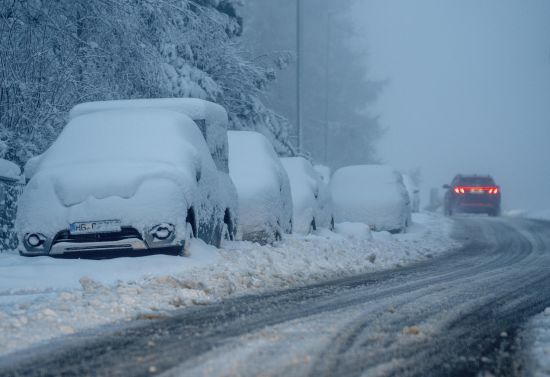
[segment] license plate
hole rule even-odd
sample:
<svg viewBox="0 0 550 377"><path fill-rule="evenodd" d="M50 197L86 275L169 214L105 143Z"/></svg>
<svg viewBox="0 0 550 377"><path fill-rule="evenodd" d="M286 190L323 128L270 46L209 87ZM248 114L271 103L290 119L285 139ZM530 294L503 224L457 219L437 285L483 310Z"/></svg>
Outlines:
<svg viewBox="0 0 550 377"><path fill-rule="evenodd" d="M484 190L482 189L474 189L470 190L470 193L475 194L483 194L484 192Z"/></svg>
<svg viewBox="0 0 550 377"><path fill-rule="evenodd" d="M83 234L100 233L104 233L121 232L121 224L120 220L103 220L101 221L79 222L70 224L69 232L74 235Z"/></svg>

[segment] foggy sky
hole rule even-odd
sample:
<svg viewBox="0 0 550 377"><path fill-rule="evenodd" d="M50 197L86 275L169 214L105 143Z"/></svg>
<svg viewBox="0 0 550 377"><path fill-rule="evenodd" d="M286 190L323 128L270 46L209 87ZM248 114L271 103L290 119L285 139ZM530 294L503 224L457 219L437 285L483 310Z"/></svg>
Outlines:
<svg viewBox="0 0 550 377"><path fill-rule="evenodd" d="M357 0L355 16L358 31L368 52L369 77L376 79L389 78L389 84L378 101L375 111L381 115L382 123L389 129L379 147L380 156L388 163L400 169L422 168L424 194L431 187L438 187L449 182L456 173L490 173L502 187L504 209L550 208L550 1L542 0L515 1L487 0L448 1L434 0L413 1L405 0Z"/></svg>

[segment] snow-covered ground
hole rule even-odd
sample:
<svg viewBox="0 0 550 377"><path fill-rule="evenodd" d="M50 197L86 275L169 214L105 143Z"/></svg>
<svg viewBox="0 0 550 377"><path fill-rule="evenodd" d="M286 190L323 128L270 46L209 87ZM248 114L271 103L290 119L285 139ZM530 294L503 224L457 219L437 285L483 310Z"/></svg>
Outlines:
<svg viewBox="0 0 550 377"><path fill-rule="evenodd" d="M527 355L528 359L526 375L534 377L550 377L550 306L541 314L535 317L529 324L527 330Z"/></svg>
<svg viewBox="0 0 550 377"><path fill-rule="evenodd" d="M204 305L228 296L280 289L366 272L389 268L425 259L460 246L450 238L451 222L438 214L414 214L414 223L406 234L392 235L386 232L371 233L366 226L359 224L338 224L334 233L324 229L307 236L290 236L273 246L262 246L248 242L227 242L220 250L195 240L189 257L157 256L100 260L53 259L48 257L24 258L14 253L0 254L0 356L60 336L96 326L123 320L129 320L162 314L174 309L195 305Z"/></svg>
<svg viewBox="0 0 550 377"><path fill-rule="evenodd" d="M547 210L541 210L528 212L526 216L527 217L535 219L548 220L550 220L550 209L545 209Z"/></svg>

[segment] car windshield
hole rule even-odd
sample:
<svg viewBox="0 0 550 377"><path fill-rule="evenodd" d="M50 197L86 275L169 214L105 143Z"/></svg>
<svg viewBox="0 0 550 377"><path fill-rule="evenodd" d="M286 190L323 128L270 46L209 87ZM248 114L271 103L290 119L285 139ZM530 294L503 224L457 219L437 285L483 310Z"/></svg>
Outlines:
<svg viewBox="0 0 550 377"><path fill-rule="evenodd" d="M61 165L88 163L114 163L122 161L131 162L152 162L181 163L192 148L187 142L189 130L183 130L188 125L181 125L186 120L171 113L164 114L159 111L134 113L116 112L96 113L76 118L68 124L56 142L51 146L41 167L49 167ZM200 139L200 132L197 128L198 137Z"/></svg>
<svg viewBox="0 0 550 377"><path fill-rule="evenodd" d="M486 177L464 177L458 180L458 185L465 186L494 186L495 184L492 178Z"/></svg>

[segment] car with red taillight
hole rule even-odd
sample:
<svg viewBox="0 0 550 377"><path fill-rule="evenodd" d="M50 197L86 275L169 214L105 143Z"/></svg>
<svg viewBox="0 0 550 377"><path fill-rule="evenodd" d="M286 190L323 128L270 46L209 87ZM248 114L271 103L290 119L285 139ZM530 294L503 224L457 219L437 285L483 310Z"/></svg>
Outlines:
<svg viewBox="0 0 550 377"><path fill-rule="evenodd" d="M457 213L484 213L490 216L499 216L501 212L501 190L494 180L491 176L473 175L457 175L452 181L451 185L444 185L443 187L446 191L444 201L444 214L450 216Z"/></svg>

